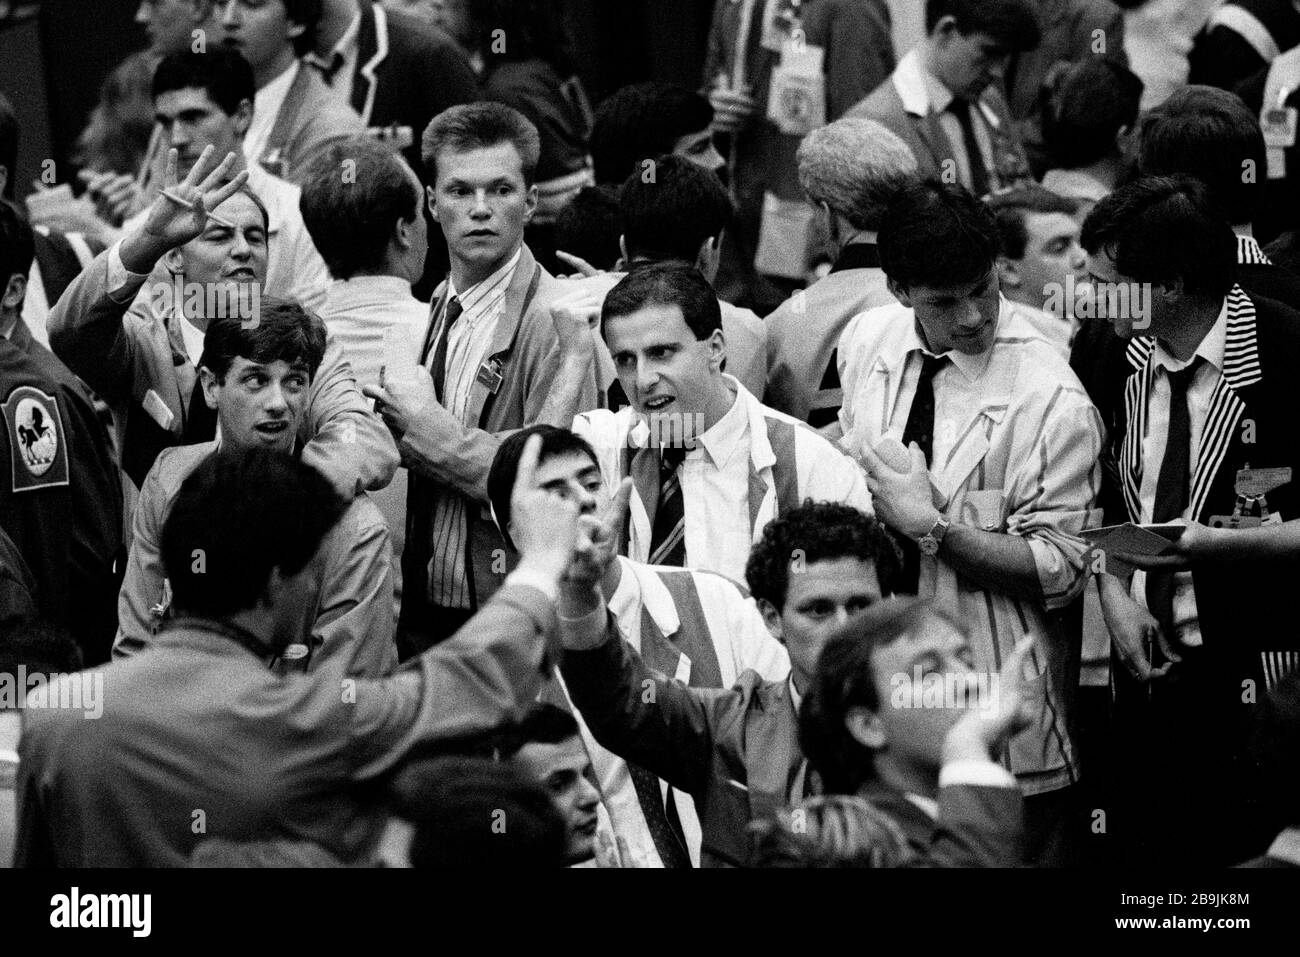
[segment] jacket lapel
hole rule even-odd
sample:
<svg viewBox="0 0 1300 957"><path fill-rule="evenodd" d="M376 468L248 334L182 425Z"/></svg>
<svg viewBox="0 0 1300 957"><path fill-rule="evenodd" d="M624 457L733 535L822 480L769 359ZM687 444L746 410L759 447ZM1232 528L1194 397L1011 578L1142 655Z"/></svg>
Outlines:
<svg viewBox="0 0 1300 957"><path fill-rule="evenodd" d="M1191 483L1189 502L1192 517L1201 521L1206 500L1246 407L1238 391L1261 381L1262 377L1258 354L1255 306L1240 286L1234 286L1227 298L1227 323L1223 371L1213 392L1197 452L1196 464ZM1127 380L1125 388L1126 431L1120 453L1120 469L1124 495L1131 519L1137 522L1142 514L1139 493L1142 474L1142 442L1146 432L1148 404L1155 373L1155 338L1141 337L1130 341L1126 357L1136 370Z"/></svg>
<svg viewBox="0 0 1300 957"><path fill-rule="evenodd" d="M491 342L486 353L484 366L503 376L507 353L511 352L523 318L530 305L540 279L541 268L527 247L523 245L519 262L501 305L502 312L498 318ZM489 386L482 375L476 373L468 398L465 422L478 424L488 398L498 390Z"/></svg>
<svg viewBox="0 0 1300 957"><path fill-rule="evenodd" d="M351 98L353 107L360 116L364 124L369 125L378 88L377 70L387 57L389 47L387 21L387 15L382 6L363 0L361 25L358 40L358 73L353 83Z"/></svg>

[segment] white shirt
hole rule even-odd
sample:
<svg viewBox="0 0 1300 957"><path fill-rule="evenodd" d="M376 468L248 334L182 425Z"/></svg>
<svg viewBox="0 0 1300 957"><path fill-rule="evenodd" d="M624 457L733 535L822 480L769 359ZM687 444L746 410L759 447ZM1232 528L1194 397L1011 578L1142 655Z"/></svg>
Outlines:
<svg viewBox="0 0 1300 957"><path fill-rule="evenodd" d="M486 279L461 292L448 280L448 301L458 297L463 312L448 334L442 405L468 427L477 424L465 421L471 390L491 343L504 308L505 296L521 259L522 246L506 263ZM456 495L442 495L437 498L434 513L432 562L438 573L431 579L430 596L434 604L451 608L469 608L465 563L465 540L468 533L464 498ZM428 355L430 370L438 351L435 345Z"/></svg>
<svg viewBox="0 0 1300 957"><path fill-rule="evenodd" d="M749 418L737 395L727 413L716 423L697 438L695 448L688 451L678 471L685 516L686 565L718 571L737 581L742 581L752 542L749 512L750 435Z"/></svg>
<svg viewBox="0 0 1300 957"><path fill-rule="evenodd" d="M266 150L270 136L289 90L297 76L302 64L296 60L281 75L270 81L255 93L253 115L244 140L244 152L251 168L256 166Z"/></svg>
<svg viewBox="0 0 1300 957"><path fill-rule="evenodd" d="M939 783L940 788L955 786L1018 787L1016 779L1001 766L992 761L960 760L943 765L940 772ZM937 820L939 816L939 806L937 800L919 794L905 793L904 797L933 820Z"/></svg>
<svg viewBox="0 0 1300 957"><path fill-rule="evenodd" d="M1164 459L1170 419L1170 382L1167 372L1184 370L1198 356L1203 359L1187 392L1190 427L1188 476L1194 476L1204 426L1215 387L1222 373L1226 340L1227 304L1225 300L1216 322L1199 345L1192 359L1181 361L1171 356L1158 339L1154 359L1156 368L1147 407L1147 432L1143 439L1142 477L1139 492L1142 522L1151 523L1160 469ZM1200 646L1201 638L1196 603L1190 572L1179 572L1174 577L1173 618L1180 641L1189 646ZM1140 601L1145 602L1146 574L1139 570L1134 574L1133 595ZM1184 520L1192 521L1190 506L1181 515Z"/></svg>
<svg viewBox="0 0 1300 957"><path fill-rule="evenodd" d="M350 103L355 72L359 55L359 37L362 13L358 12L336 44L326 56L322 57L310 52L304 58L317 64L325 70L329 70L337 56L342 56L342 62L330 79L322 72L321 77L334 92L346 103Z"/></svg>

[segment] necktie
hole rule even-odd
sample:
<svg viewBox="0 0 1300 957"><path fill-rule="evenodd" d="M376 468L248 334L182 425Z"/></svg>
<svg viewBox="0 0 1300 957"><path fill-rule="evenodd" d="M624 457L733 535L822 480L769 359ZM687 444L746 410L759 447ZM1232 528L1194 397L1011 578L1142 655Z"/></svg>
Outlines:
<svg viewBox="0 0 1300 957"><path fill-rule="evenodd" d="M216 436L217 412L209 408L204 397L201 379L197 379L186 412L182 440L183 444L196 444L213 440Z"/></svg>
<svg viewBox="0 0 1300 957"><path fill-rule="evenodd" d="M1170 389L1169 424L1165 450L1158 477L1151 520L1156 523L1168 522L1180 518L1188 505L1190 497L1190 480L1191 428L1187 394L1200 362L1199 356L1188 367L1178 372L1167 372ZM1170 638L1174 638L1172 602L1174 587L1174 573L1166 571L1148 572L1146 590L1148 608Z"/></svg>
<svg viewBox="0 0 1300 957"><path fill-rule="evenodd" d="M660 788L658 779L652 772L628 762L628 768L655 847L665 868L688 868L692 866L686 848L684 835L678 821L674 827L674 820L670 820Z"/></svg>
<svg viewBox="0 0 1300 957"><path fill-rule="evenodd" d="M446 404L443 398L443 391L445 383L448 346L449 336L454 325L463 313L463 308L458 298L453 296L446 307L444 327L435 349L432 367L432 374L435 390L435 395L440 403Z"/></svg>
<svg viewBox="0 0 1300 957"><path fill-rule="evenodd" d="M961 125L965 150L971 175L970 187L973 194L982 198L990 192L989 178L983 154L976 139L969 101L955 97L946 109L956 117Z"/></svg>
<svg viewBox="0 0 1300 957"><path fill-rule="evenodd" d="M924 453L927 462L933 468L933 439L935 408L934 377L949 361L948 356L936 357L922 354L922 368L902 438L905 448L915 441ZM898 540L902 551L903 564L900 593L915 594L919 583L919 548L912 539L900 536Z"/></svg>
<svg viewBox="0 0 1300 957"><path fill-rule="evenodd" d="M678 469L685 457L687 449L680 447L665 448L661 452L659 471L659 490L651 537L649 563L655 565L685 566L684 524L685 518Z"/></svg>

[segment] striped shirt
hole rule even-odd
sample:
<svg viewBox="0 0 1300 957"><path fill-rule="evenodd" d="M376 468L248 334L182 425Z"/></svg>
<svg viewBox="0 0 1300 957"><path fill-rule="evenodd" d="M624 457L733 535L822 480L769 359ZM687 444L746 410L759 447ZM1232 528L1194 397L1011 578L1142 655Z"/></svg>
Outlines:
<svg viewBox="0 0 1300 957"><path fill-rule="evenodd" d="M459 293L449 278L447 301L457 297L464 311L448 333L445 376L442 405L466 427L476 427L478 423L466 421L470 392L491 343L504 307L505 297L521 258L521 250L517 250L510 260L486 279ZM463 496L448 492L437 497L433 517L433 540L429 596L434 605L451 608L471 608L471 603L466 577L466 553L468 541L467 501ZM436 345L429 353L430 369L438 351Z"/></svg>
<svg viewBox="0 0 1300 957"><path fill-rule="evenodd" d="M1036 566L1042 599L1032 599L986 588L939 557L922 556L918 592L966 623L977 670L997 672L1024 633L1039 635L1034 662L1039 673L1028 688L1036 715L1032 725L1010 741L1001 762L1018 777L1026 794L1038 794L1076 782L1080 770L1067 732L1067 685L1078 678L1063 652L1064 643L1042 638L1056 634L1047 612L1065 607L1079 595L1087 581L1086 546L1078 532L1100 520L1095 505L1101 478L1099 461L1104 433L1100 417L1067 362L1003 299L996 338L990 351L978 357L949 353L953 361L934 377L935 411L930 475L939 508L951 522L1018 538L1028 546ZM911 309L898 304L875 309L854 320L841 340L844 447L859 455L863 444L876 448L885 436L901 438L914 399L924 350Z"/></svg>

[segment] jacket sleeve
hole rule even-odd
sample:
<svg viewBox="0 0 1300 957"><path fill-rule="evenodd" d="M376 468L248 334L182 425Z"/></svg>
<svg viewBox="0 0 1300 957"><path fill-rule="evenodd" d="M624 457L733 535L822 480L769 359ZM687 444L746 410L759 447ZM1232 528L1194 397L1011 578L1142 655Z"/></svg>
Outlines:
<svg viewBox="0 0 1300 957"><path fill-rule="evenodd" d="M488 472L501 442L512 430L494 434L481 429L465 426L439 403L430 401L423 414L403 436L400 446L403 464L421 475L442 482L465 496L487 502L486 481ZM567 427L579 412L594 408L598 404L594 370L590 361L582 366L581 380L574 384L575 369L562 353L549 315L535 320L532 325L533 335L519 345L524 358L519 374L525 376L522 391L523 415L520 428L541 422ZM557 404L555 384L561 380L578 388L566 389L566 401Z"/></svg>
<svg viewBox="0 0 1300 957"><path fill-rule="evenodd" d="M571 698L599 743L622 759L645 768L683 792L698 796L705 792L711 772L718 730L743 708L744 694L738 689L694 689L648 668L639 654L621 638L611 615L605 642L589 650L566 650L560 667Z"/></svg>
<svg viewBox="0 0 1300 957"><path fill-rule="evenodd" d="M320 471L346 499L351 500L361 491L382 489L390 483L399 463L396 446L386 426L371 410L369 403L359 391L350 366L344 358L337 340L330 338L327 345L325 356L313 381L301 439L306 441L301 457L303 461Z"/></svg>
<svg viewBox="0 0 1300 957"><path fill-rule="evenodd" d="M916 865L926 867L962 868L983 867L1014 867L1023 864L1024 816L1024 799L1018 787L951 785L940 789L938 797L939 814L930 844Z"/></svg>
<svg viewBox="0 0 1300 957"><path fill-rule="evenodd" d="M141 276L129 276L125 286L118 290L109 290L109 259L114 250L108 250L101 254L73 280L50 312L47 325L51 349L68 367L111 405L129 401L135 374L137 344L126 328L131 303L146 279Z"/></svg>
<svg viewBox="0 0 1300 957"><path fill-rule="evenodd" d="M60 865L55 852L54 838L41 793L41 762L33 753L33 735L29 733L20 738L19 749L20 753L15 794L17 816L13 868L54 868Z"/></svg>
<svg viewBox="0 0 1300 957"><path fill-rule="evenodd" d="M154 632L154 619L149 610L163 600L163 584L165 576L160 554L161 532L167 505L167 497L160 478L160 468L166 460L169 450L164 450L145 480L134 513L127 568L118 599L118 629L112 652L113 658L126 658L142 650L149 644Z"/></svg>
<svg viewBox="0 0 1300 957"><path fill-rule="evenodd" d="M390 769L420 743L481 733L520 717L524 709L538 697L555 653L556 619L552 604L538 589L508 582L450 639L432 648L390 677L378 680L343 679L344 702L353 690L348 716L352 774L355 780L372 779Z"/></svg>
<svg viewBox="0 0 1300 957"><path fill-rule="evenodd" d="M337 657L343 661L346 675L376 679L391 673L397 665L391 544L387 526L374 505L363 497L350 508L351 514L329 538L333 552L324 574L312 636L320 644L313 651L313 671L326 660Z"/></svg>
<svg viewBox="0 0 1300 957"><path fill-rule="evenodd" d="M832 16L826 54L827 118L831 121L837 120L889 78L896 64L889 23L875 2L854 1L847 3L840 3Z"/></svg>

